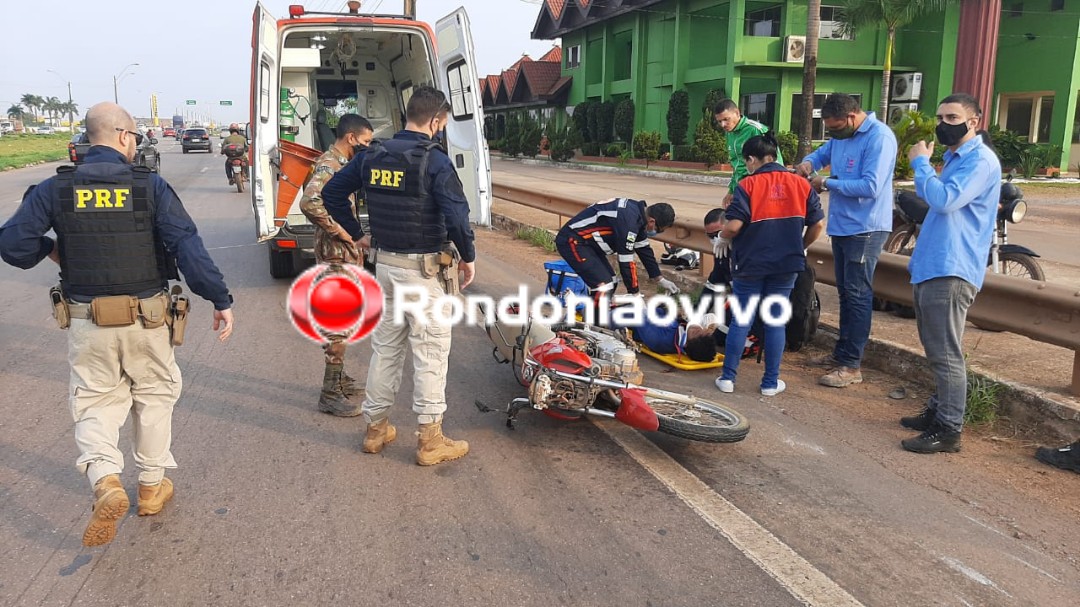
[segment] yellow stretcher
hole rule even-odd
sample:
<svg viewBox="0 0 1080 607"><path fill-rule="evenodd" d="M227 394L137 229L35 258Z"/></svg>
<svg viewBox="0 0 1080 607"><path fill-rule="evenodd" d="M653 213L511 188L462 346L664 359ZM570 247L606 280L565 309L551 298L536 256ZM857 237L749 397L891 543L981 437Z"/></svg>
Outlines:
<svg viewBox="0 0 1080 607"><path fill-rule="evenodd" d="M639 342L638 345L642 353L678 369L690 371L716 368L722 366L724 361L724 353L718 353L713 361L709 362L699 362L678 354L660 354L651 350Z"/></svg>

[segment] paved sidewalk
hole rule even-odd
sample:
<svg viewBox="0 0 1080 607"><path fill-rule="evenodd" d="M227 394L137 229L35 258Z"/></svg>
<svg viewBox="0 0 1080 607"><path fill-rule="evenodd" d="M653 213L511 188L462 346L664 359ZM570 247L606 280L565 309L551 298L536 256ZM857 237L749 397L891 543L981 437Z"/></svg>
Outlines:
<svg viewBox="0 0 1080 607"><path fill-rule="evenodd" d="M1072 433L1080 438L1080 400L1068 392L1074 353L1066 349L1040 343L1018 335L985 331L968 324L963 343L972 369L1006 385L1005 406L1011 409L1018 433L1057 436L1073 440ZM723 194L721 186L653 180L641 177L527 166L508 161L495 161L493 180L539 191L557 190L561 195L586 200L601 200L618 194L671 203L680 217L703 216ZM901 318L890 313L874 312L872 339L874 344L867 364L916 382L926 381L922 347L915 330L914 320ZM526 224L554 230L560 226L556 215L497 199L492 212ZM822 301L821 324L826 328L838 325L838 303L835 287L819 283L818 291ZM702 281L698 272L668 272L689 287Z"/></svg>

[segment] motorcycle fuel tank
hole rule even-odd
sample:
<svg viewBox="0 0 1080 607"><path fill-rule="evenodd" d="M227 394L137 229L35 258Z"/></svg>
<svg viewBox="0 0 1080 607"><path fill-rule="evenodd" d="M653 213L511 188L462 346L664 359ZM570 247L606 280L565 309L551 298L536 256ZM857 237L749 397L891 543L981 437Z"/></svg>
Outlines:
<svg viewBox="0 0 1080 607"><path fill-rule="evenodd" d="M543 367L570 373L578 373L591 367L592 361L590 357L579 350L567 345L563 339L559 338L535 347L530 351L531 356Z"/></svg>

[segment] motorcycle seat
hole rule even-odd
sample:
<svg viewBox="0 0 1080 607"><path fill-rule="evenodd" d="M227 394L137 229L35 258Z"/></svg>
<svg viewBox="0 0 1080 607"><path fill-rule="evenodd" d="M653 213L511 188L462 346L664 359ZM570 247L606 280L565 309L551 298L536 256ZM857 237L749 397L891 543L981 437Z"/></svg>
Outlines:
<svg viewBox="0 0 1080 607"><path fill-rule="evenodd" d="M929 210L929 205L912 191L900 191L896 198L896 204L905 215L916 224L923 223Z"/></svg>

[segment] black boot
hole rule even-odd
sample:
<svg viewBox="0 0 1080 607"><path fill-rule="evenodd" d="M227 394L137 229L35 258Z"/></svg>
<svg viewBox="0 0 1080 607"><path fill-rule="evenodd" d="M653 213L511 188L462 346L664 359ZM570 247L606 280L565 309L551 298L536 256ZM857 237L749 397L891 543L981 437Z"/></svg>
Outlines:
<svg viewBox="0 0 1080 607"><path fill-rule="evenodd" d="M929 454L943 452L958 452L961 448L961 432L948 429L939 422L935 421L923 433L916 437L903 440L902 447L906 450L917 453Z"/></svg>
<svg viewBox="0 0 1080 607"><path fill-rule="evenodd" d="M903 427L920 432L924 432L929 428L936 418L936 410L927 407L916 416L901 417L900 423Z"/></svg>
<svg viewBox="0 0 1080 607"><path fill-rule="evenodd" d="M1056 448L1041 447L1037 449L1035 456L1038 460L1049 465L1074 472L1080 473L1080 440L1064 447Z"/></svg>
<svg viewBox="0 0 1080 607"><path fill-rule="evenodd" d="M325 368L323 384L318 406L319 410L336 416L347 417L358 416L361 412L361 407L350 402L341 388L342 364L327 364Z"/></svg>

